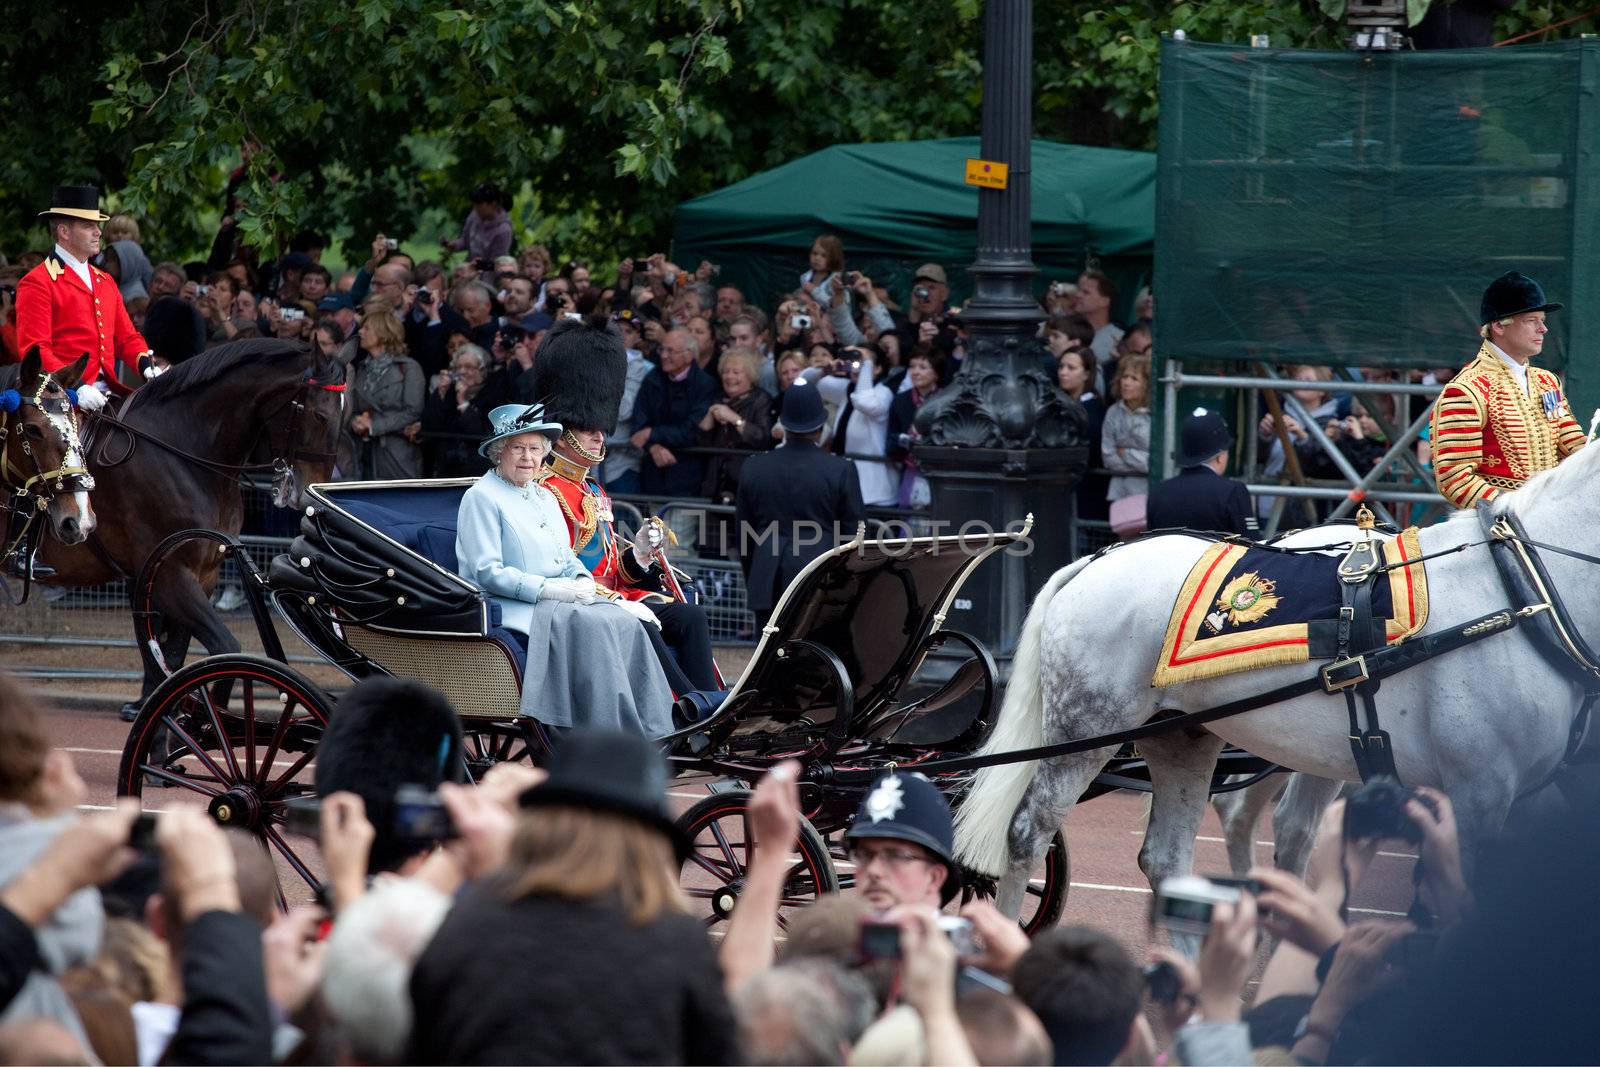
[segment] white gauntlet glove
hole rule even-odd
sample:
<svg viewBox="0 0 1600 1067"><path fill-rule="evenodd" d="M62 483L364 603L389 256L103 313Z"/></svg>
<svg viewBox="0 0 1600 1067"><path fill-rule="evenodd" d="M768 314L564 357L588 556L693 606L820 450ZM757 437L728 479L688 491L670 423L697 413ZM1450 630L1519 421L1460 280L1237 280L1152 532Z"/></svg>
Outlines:
<svg viewBox="0 0 1600 1067"><path fill-rule="evenodd" d="M646 606L640 602L624 600L620 598L613 602L643 622L660 628L660 619Z"/></svg>
<svg viewBox="0 0 1600 1067"><path fill-rule="evenodd" d="M597 598L594 580L588 577L569 579L547 579L544 583L540 596L543 599L580 605L593 603Z"/></svg>
<svg viewBox="0 0 1600 1067"><path fill-rule="evenodd" d="M641 569L648 569L665 540L665 534L660 520L652 519L640 528L632 546L634 559Z"/></svg>
<svg viewBox="0 0 1600 1067"><path fill-rule="evenodd" d="M79 408L85 411L93 412L101 410L106 404L106 397L101 391L92 385L79 386L76 392Z"/></svg>

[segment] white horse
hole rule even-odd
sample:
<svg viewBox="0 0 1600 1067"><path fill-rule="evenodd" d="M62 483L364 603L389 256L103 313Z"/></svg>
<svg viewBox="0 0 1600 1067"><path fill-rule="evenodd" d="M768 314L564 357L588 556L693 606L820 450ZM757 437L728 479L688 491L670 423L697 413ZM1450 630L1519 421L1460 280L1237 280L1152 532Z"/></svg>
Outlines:
<svg viewBox="0 0 1600 1067"><path fill-rule="evenodd" d="M1173 603L1192 566L1210 542L1185 535L1165 535L1134 542L1098 558L1077 561L1053 575L1035 600L1020 635L1012 677L995 729L980 752L998 753L1115 732L1143 724L1159 712L1203 710L1311 677L1318 663L1286 665L1156 689L1150 684ZM1376 701L1404 782L1435 786L1450 794L1468 859L1472 840L1501 826L1513 800L1558 766L1583 695L1582 685L1546 664L1520 626L1385 678ZM1189 869L1217 755L1226 741L1295 770L1333 781L1357 780L1344 696L1318 692L1243 714L1139 742L1153 781L1153 803L1139 864L1152 883ZM995 766L979 770L957 816L957 847L961 863L1000 878L997 905L1015 915L1029 874L1084 789L1115 751L1109 748L1046 760ZM1494 513L1512 510L1533 539L1592 553L1600 546L1599 447L1590 447L1493 502ZM1426 563L1431 593L1428 622L1414 641L1509 605L1487 545L1476 545ZM1575 621L1600 618L1600 570L1566 555L1541 554ZM1420 532L1424 556L1483 540L1477 516L1464 512Z"/></svg>

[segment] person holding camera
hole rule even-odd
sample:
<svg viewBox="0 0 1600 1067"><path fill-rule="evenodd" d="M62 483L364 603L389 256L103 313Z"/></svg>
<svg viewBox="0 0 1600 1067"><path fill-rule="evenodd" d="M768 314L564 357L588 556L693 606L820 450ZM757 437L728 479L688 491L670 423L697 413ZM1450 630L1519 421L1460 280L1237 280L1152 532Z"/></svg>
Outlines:
<svg viewBox="0 0 1600 1067"><path fill-rule="evenodd" d="M940 264L928 263L918 267L913 280L908 318L913 333L913 344L929 343L943 351L948 359L953 358L961 340L959 330L951 320L948 302L950 291L946 272Z"/></svg>
<svg viewBox="0 0 1600 1067"><path fill-rule="evenodd" d="M420 435L432 437L428 470L433 477L474 477L483 473L487 466L487 461L477 455L476 444L489 430L488 412L493 405L485 406L482 400L488 369L489 355L475 345L465 344L458 347L447 370L435 375L431 382L419 428Z"/></svg>
<svg viewBox="0 0 1600 1067"><path fill-rule="evenodd" d="M513 227L508 213L512 198L492 182L482 182L471 191L472 206L464 220L460 236L454 239L441 236L439 245L447 251L466 251L469 261L492 261L508 254L513 240Z"/></svg>
<svg viewBox="0 0 1600 1067"><path fill-rule="evenodd" d="M814 383L823 399L838 409L830 446L835 454L848 457L857 468L864 503L868 506L894 506L898 491L898 473L886 462L873 462L862 457L885 456L890 409L896 395L891 387L879 380L881 356L873 346L860 345L844 349L827 374L815 377Z"/></svg>
<svg viewBox="0 0 1600 1067"><path fill-rule="evenodd" d="M1078 279L1076 292L1073 297L1073 310L1084 316L1095 331L1090 346L1099 360L1105 361L1112 355L1125 332L1111 321L1118 292L1117 286L1107 275L1096 269L1083 271Z"/></svg>

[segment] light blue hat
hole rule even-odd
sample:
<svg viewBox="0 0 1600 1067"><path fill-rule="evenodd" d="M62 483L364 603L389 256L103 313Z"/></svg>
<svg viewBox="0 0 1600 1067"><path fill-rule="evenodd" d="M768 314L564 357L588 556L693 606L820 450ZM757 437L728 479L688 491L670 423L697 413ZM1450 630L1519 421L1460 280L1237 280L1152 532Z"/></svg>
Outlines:
<svg viewBox="0 0 1600 1067"><path fill-rule="evenodd" d="M489 413L492 433L478 448L479 454L487 458L490 445L509 437L531 432L543 433L553 441L561 435L563 428L560 424L546 420L543 405L536 403L531 405L511 404L498 406Z"/></svg>

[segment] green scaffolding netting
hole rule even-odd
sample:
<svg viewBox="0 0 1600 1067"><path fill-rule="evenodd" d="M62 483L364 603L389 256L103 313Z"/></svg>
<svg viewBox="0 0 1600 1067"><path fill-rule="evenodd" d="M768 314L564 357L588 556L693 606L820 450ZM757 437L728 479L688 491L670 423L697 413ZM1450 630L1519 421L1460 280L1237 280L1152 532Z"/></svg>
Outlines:
<svg viewBox="0 0 1600 1067"><path fill-rule="evenodd" d="M1156 232L1157 350L1164 360L1296 362L1354 366L1459 367L1475 353L1479 299L1487 282L1510 268L1531 274L1567 309L1553 315L1543 363L1566 373L1578 407L1600 401L1594 271L1600 242L1600 40L1495 49L1385 53L1259 49L1168 41L1162 53Z"/></svg>

